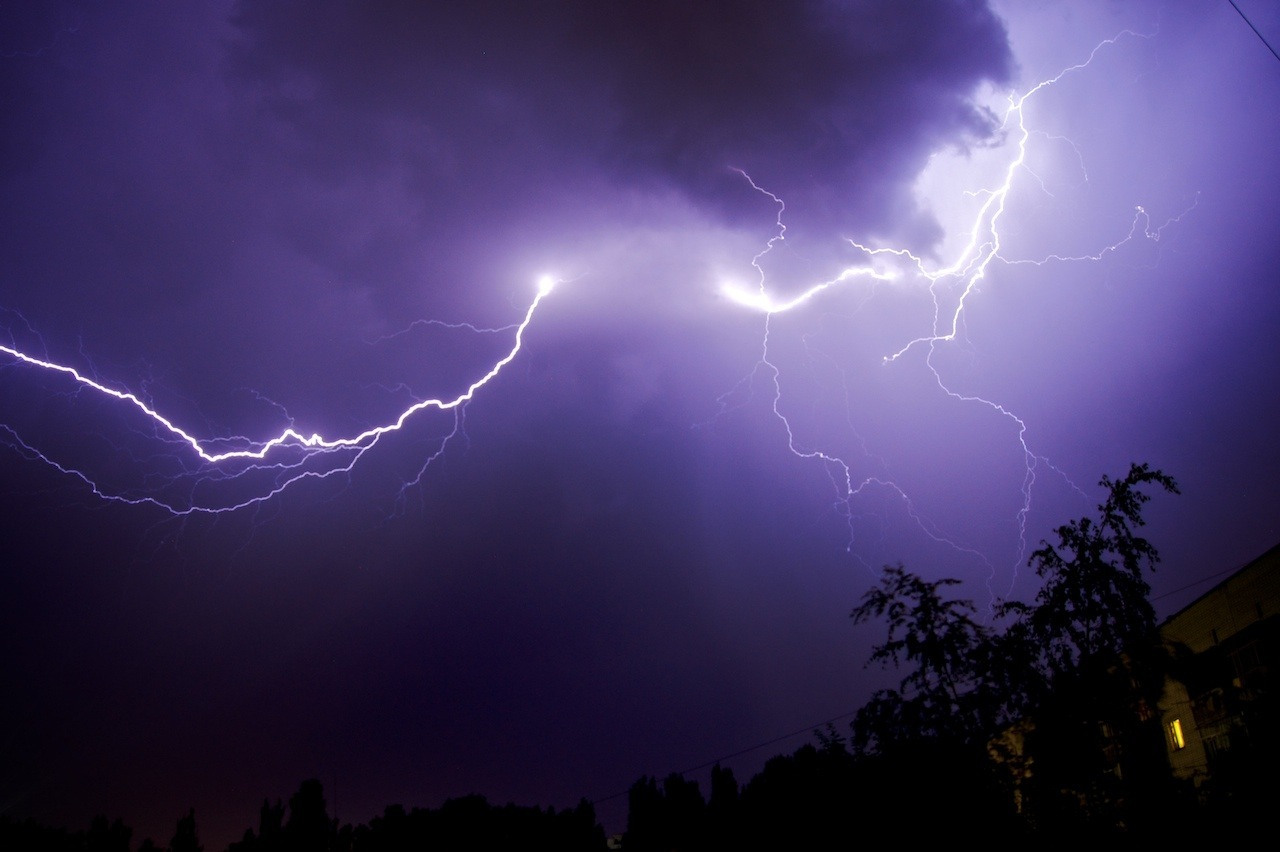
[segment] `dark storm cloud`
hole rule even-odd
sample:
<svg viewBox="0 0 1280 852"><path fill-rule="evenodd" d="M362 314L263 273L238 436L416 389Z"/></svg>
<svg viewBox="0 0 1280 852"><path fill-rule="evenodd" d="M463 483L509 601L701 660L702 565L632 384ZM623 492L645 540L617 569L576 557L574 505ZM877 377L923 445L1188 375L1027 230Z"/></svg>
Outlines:
<svg viewBox="0 0 1280 852"><path fill-rule="evenodd" d="M342 169L341 155L351 148L412 160L422 192L452 190L476 203L498 187L506 194L556 181L574 186L593 172L606 172L612 180L668 183L697 198L727 204L741 197L725 191L727 168L764 169L771 184L854 222L874 219L927 152L940 143L980 138L990 130L989 119L966 100L979 81L1004 81L1012 65L1003 28L991 11L977 3L857 3L669 2L647 3L568 2L443 4L361 3L323 5L246 4L235 19L244 38L235 54L240 72L268 86L267 100L278 118L312 139L316 169Z"/></svg>
<svg viewBox="0 0 1280 852"><path fill-rule="evenodd" d="M673 323L695 322L684 334L714 349L725 329L706 325L705 309L717 286L712 268L729 256L740 265L768 234L775 208L731 169L742 168L789 201L792 235L804 235L812 264L840 250L835 236L865 230L933 234L928 216L916 209L907 185L930 150L942 143L968 144L990 130L988 117L966 100L979 81L1006 79L1012 63L1001 22L982 5L950 2L925 4L611 3L241 4L222 30L226 61L213 65L225 113L198 141L223 188L209 200L246 224L227 272L208 285L218 303L260 303L264 318L287 311L297 318L281 330L240 316L258 351L277 355L228 365L220 383L302 354L318 375L376 376L386 385L409 379L380 373L384 355L346 350L339 362L327 342L357 330L366 338L392 332L424 314L445 318L509 318L513 282L549 270L589 278L565 301L567 346L579 351L592 327L610 328L609 358L650 360L659 371L676 360L667 341ZM276 399L275 388L298 380L281 374L250 381ZM312 392L314 411L333 385L329 381ZM724 230L748 225L747 237Z"/></svg>
<svg viewBox="0 0 1280 852"><path fill-rule="evenodd" d="M674 318L704 324L686 333L713 348L724 335L700 315L717 286L709 267L729 256L739 265L767 234L775 209L729 168L742 167L790 201L792 233L811 235L814 258L839 247L825 236L871 227L897 231L923 221L905 187L929 150L944 139L963 144L988 128L965 97L980 80L1007 77L1010 53L999 20L978 4L569 3L212 5L178 14L165 4L8 9L9 91L4 188L10 200L1 269L14 297L5 301L37 324L58 357L71 358L76 334L96 366L136 373L157 369L171 409L224 425L271 424L285 407L312 428L346 428L359 420L375 387L401 384L432 394L428 375L386 370L387 349L361 345L426 316L499 325L526 299L519 285L543 270L590 277L569 302L568 346L581 347L580 329L611 328L623 360L649 359ZM746 238L725 228L746 223Z"/></svg>

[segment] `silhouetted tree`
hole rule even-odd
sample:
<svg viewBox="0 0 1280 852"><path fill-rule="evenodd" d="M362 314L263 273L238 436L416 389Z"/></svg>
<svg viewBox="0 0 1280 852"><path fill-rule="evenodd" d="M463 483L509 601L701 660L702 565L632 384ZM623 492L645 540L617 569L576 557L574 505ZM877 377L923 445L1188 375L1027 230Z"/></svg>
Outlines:
<svg viewBox="0 0 1280 852"><path fill-rule="evenodd" d="M285 849L300 852L326 852L331 849L337 828L336 821L330 819L321 781L315 778L304 780L295 794L290 798L288 818L283 827L282 835Z"/></svg>
<svg viewBox="0 0 1280 852"><path fill-rule="evenodd" d="M662 794L655 778L645 775L634 782L628 792L628 812L626 829L623 838L623 846L631 852L644 852L648 850L660 848L664 838Z"/></svg>
<svg viewBox="0 0 1280 852"><path fill-rule="evenodd" d="M418 820L411 820L403 805L393 804L385 807L382 815L376 816L365 826L357 826L355 830L353 848L368 852L378 852L426 847L426 840L416 837L415 827Z"/></svg>
<svg viewBox="0 0 1280 852"><path fill-rule="evenodd" d="M1082 518L1057 528L1057 544L1042 543L1028 561L1044 582L1026 616L1032 638L1040 645L1050 676L1069 675L1091 667L1097 660L1112 661L1139 645L1148 645L1156 634L1156 619L1145 574L1159 562L1158 550L1136 531L1145 524L1141 509L1151 498L1142 487L1157 486L1175 494L1180 493L1175 480L1146 464L1133 464L1125 477L1115 481L1104 475L1099 484L1106 489L1106 499L1098 507L1099 518Z"/></svg>
<svg viewBox="0 0 1280 852"><path fill-rule="evenodd" d="M1160 803L1174 794L1156 706L1173 661L1160 638L1146 574L1160 561L1157 549L1137 532L1145 523L1142 513L1152 487L1179 494L1175 480L1146 464L1133 464L1121 480L1103 476L1099 484L1107 491L1096 518L1084 517L1057 528L1055 545L1044 541L1028 560L1043 582L1033 606L1005 605L1018 619L1011 631L1036 664L1028 680L1040 679L1026 692L1032 699L1028 712L1034 724L1028 746L1036 765L1030 786L1032 813L1045 824L1086 833L1107 832L1155 820Z"/></svg>
<svg viewBox="0 0 1280 852"><path fill-rule="evenodd" d="M88 831L85 837L85 846L86 852L130 852L132 829L124 825L120 818L110 822L106 816L99 815L92 820Z"/></svg>
<svg viewBox="0 0 1280 852"><path fill-rule="evenodd" d="M257 834L251 829L246 829L243 838L229 846L228 852L277 852L285 848L284 843L283 829L285 814L285 805L278 798L274 804L268 799L264 799L259 811L259 820Z"/></svg>
<svg viewBox="0 0 1280 852"><path fill-rule="evenodd" d="M562 812L559 817L562 824L559 830L561 841L555 847L566 851L577 850L584 852L603 850L607 848L607 840L603 829L598 820L594 805L583 797L573 811Z"/></svg>
<svg viewBox="0 0 1280 852"><path fill-rule="evenodd" d="M912 822L916 842L939 840L975 826L988 838L1008 840L1016 833L1013 800L990 758L990 742L1005 711L999 688L1004 679L994 631L976 620L972 601L945 597L942 590L961 582L950 577L930 582L898 565L886 567L879 585L869 590L851 616L857 622L879 617L887 620L887 641L874 647L869 661L905 670L898 689L878 690L856 715L852 724L857 800L878 819ZM837 745L829 734L821 738L828 751Z"/></svg>
<svg viewBox="0 0 1280 852"><path fill-rule="evenodd" d="M668 835L677 841L672 848L679 849L700 849L704 841L704 820L706 803L696 781L688 780L678 773L672 773L664 779L663 794Z"/></svg>
<svg viewBox="0 0 1280 852"><path fill-rule="evenodd" d="M169 847L170 852L203 852L203 848L199 843L193 807L188 813L177 821L175 832L170 842Z"/></svg>
<svg viewBox="0 0 1280 852"><path fill-rule="evenodd" d="M943 598L940 588L957 584L961 581L949 578L928 582L900 565L886 566L879 586L869 589L851 615L856 623L875 618L887 619L888 640L874 647L870 661L908 670L897 689L879 690L857 714L853 724L855 750L861 753L885 752L898 747L917 746L921 739L967 742L985 741L993 713L982 662L988 659L989 630L975 620L972 601Z"/></svg>
<svg viewBox="0 0 1280 852"><path fill-rule="evenodd" d="M624 834L624 847L631 852L670 852L674 850L690 850L704 848L706 829L706 804L696 781L688 780L676 772L666 776L660 788L655 778L644 776L633 784L628 795L629 806L627 828Z"/></svg>
<svg viewBox="0 0 1280 852"><path fill-rule="evenodd" d="M462 849L484 852L524 848L555 850L559 852L606 852L606 839L591 803L584 799L573 808L561 810L513 805L495 806L478 794L449 799L438 809L416 808L408 810L401 804L389 805L366 825L341 825L329 816L320 781L305 780L290 799L287 814L280 802L263 801L257 833L247 829L242 839L230 845L228 852L273 852L277 850L327 850L333 852L403 852L407 850L445 850Z"/></svg>
<svg viewBox="0 0 1280 852"><path fill-rule="evenodd" d="M847 752L804 745L790 755L780 755L769 759L761 770L746 783L741 794L742 836L758 849L811 849L834 845L851 827L847 822L850 806L857 800L849 794L847 773L850 757Z"/></svg>
<svg viewBox="0 0 1280 852"><path fill-rule="evenodd" d="M40 852L84 852L86 836L84 832L72 832L64 828L56 828L44 825L30 818L19 821L13 820L6 816L0 816L0 849L9 850L40 850Z"/></svg>
<svg viewBox="0 0 1280 852"><path fill-rule="evenodd" d="M741 818L740 807L740 789L731 769L722 767L717 763L712 767L710 779L710 793L706 811L706 827L707 849L737 849L742 848L741 836L739 830Z"/></svg>
<svg viewBox="0 0 1280 852"><path fill-rule="evenodd" d="M952 809L947 788L1006 825L999 782L1013 783L1017 773L992 773L992 756L1004 766L1034 767L1018 783L1022 803L1035 824L1056 832L1100 833L1154 823L1153 815L1174 798L1156 707L1171 662L1160 639L1145 574L1159 561L1155 547L1138 533L1151 487L1179 493L1174 479L1144 464L1134 464L1122 479L1101 478L1106 494L1096 516L1078 519L1058 528L1055 545L1044 542L1028 559L1043 582L1033 604L999 601L994 612L1004 629L977 623L971 601L945 598L941 590L959 580L926 581L899 565L886 568L879 585L868 591L852 615L855 620L886 619L889 640L875 647L870 660L907 669L898 689L880 690L857 714L853 726L855 752L878 761L886 788L895 781L924 795L926 787L941 779L946 783L932 790L928 810L961 822L966 808ZM1004 736L1016 727L1018 737Z"/></svg>

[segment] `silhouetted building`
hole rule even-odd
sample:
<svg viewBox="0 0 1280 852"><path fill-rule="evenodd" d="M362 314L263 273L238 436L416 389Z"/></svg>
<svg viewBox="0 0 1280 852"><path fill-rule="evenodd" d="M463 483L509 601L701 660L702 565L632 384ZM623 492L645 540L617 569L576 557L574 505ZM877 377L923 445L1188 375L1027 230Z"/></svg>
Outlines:
<svg viewBox="0 0 1280 852"><path fill-rule="evenodd" d="M1177 778L1193 781L1198 789L1208 789L1228 778L1233 786L1261 771L1273 773L1278 756L1277 671L1280 659L1280 544L1247 564L1161 624L1161 633L1180 655L1176 680L1168 680L1159 706L1172 770Z"/></svg>

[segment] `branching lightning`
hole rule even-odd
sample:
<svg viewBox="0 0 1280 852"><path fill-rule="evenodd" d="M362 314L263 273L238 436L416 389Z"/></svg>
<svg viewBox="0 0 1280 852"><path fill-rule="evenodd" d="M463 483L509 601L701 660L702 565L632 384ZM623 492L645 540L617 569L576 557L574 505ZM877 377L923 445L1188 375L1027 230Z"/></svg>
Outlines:
<svg viewBox="0 0 1280 852"><path fill-rule="evenodd" d="M537 282L536 293L520 322L514 325L514 339L508 351L462 392L451 398L428 398L415 401L391 421L346 437L328 438L317 432L305 434L290 425L273 437L258 442L242 436L230 438L202 438L174 422L136 392L118 389L73 367L30 354L14 345L0 344L0 355L7 356L14 365L62 377L76 393L90 392L134 411L154 433L154 438L171 450L176 447L186 455L183 471L192 482L182 500L171 497L110 490L99 485L95 477L77 467L62 463L24 438L11 426L0 423L0 433L16 451L80 480L102 499L136 505L152 505L179 516L201 513L226 513L261 504L300 482L350 473L359 460L387 434L401 430L412 417L428 409L453 413L453 429L441 440L440 449L428 456L414 481L418 481L431 463L460 429L462 408L520 354L526 332L540 305L560 281L544 275ZM230 481L245 484L251 496L218 500L214 485ZM172 476L156 475L172 486ZM473 325L457 324L478 331Z"/></svg>
<svg viewBox="0 0 1280 852"><path fill-rule="evenodd" d="M952 388L934 356L962 336L965 315L993 263L1009 266L1102 261L1128 243L1141 239L1156 241L1177 216L1156 227L1145 208L1138 206L1127 234L1114 243L1085 255L1051 254L1034 259L1010 257L1003 243L1001 223L1010 215L1010 194L1021 180L1032 180L1047 192L1043 179L1026 164L1032 137L1067 142L1075 152L1083 173L1084 157L1074 143L1030 128L1025 110L1029 102L1067 76L1087 68L1100 51L1124 37L1145 37L1126 31L1097 45L1085 60L1009 99L999 129L1012 143L995 184L967 193L981 202L963 235L964 242L948 263L930 264L923 255L901 246L875 246L848 240L859 261L789 296L771 292L763 261L786 239L785 202L742 170L738 171L752 188L776 205L775 232L751 260L757 279L753 288L725 283L720 292L735 305L764 314L759 362L745 382L758 375L768 376L772 413L784 427L791 454L821 463L830 479L849 531L848 552L854 552L856 498L873 493L890 495L926 536L977 558L996 574L990 558L936 526L888 475L858 477L840 452L805 443L785 409L783 375L770 351L775 316L816 308L837 290L923 282L933 305L927 332L905 340L881 357L886 370L918 351L940 393L962 405L985 407L1010 425L1022 458L1021 502L1015 518L1019 534L1017 567L1025 557L1027 525L1037 473L1042 466L1066 477L1030 446L1026 421L1000 402ZM340 438L299 430L283 407L277 406L289 425L266 439L202 436L166 415L142 393L121 389L99 376L33 353L14 342L0 344L9 371L35 371L63 384L71 394L82 394L130 413L156 451L155 459L137 460L159 465L143 478L144 486L127 488L105 485L103 478L39 445L12 425L0 423L0 438L18 453L79 480L101 499L133 505L150 505L176 516L226 513L260 505L304 481L347 475L380 440L428 409L450 414L451 422L405 487L410 489L462 431L466 404L518 356L537 310L559 281L545 275L538 281L535 295L519 322L495 328L430 320L417 322L487 334L514 334L510 349L461 392L450 398L419 398L404 385L393 390L410 392L411 403L389 421ZM406 328L378 341L405 334Z"/></svg>
<svg viewBox="0 0 1280 852"><path fill-rule="evenodd" d="M773 316L808 307L825 292L860 281L883 282L913 277L926 283L932 303L931 332L905 341L899 348L882 356L886 368L918 348L925 351L924 362L941 392L961 404L985 406L1012 425L1024 461L1020 508L1017 513L1018 555L1013 567L1014 578L1027 553L1027 524L1038 467L1042 465L1060 475L1072 489L1084 495L1063 473L1030 448L1025 420L999 402L976 395L957 392L949 386L933 358L940 348L960 337L965 313L993 262L1008 265L1101 261L1135 239L1159 240L1164 229L1182 218L1194 205L1156 228L1144 207L1138 205L1129 230L1122 238L1092 254L1072 256L1053 254L1037 259L1017 259L1006 256L1001 233L1001 219L1013 215L1008 206L1011 192L1024 176L1044 186L1042 178L1027 166L1028 147L1033 134L1026 118L1026 106L1032 99L1067 76L1088 67L1100 51L1126 36L1146 38L1127 30L1096 45L1086 59L1033 86L1023 94L1010 96L999 130L1015 140L997 184L965 194L983 199L967 230L965 242L948 264L934 266L906 247L872 246L849 240L849 244L863 257L862 265L849 266L831 278L803 289L798 295L781 297L770 294L762 261L786 237L784 201L742 172L753 189L770 199L777 207L776 232L750 262L758 276L754 290L732 284L723 285L720 292L736 304L765 314L760 359L755 372L764 369L771 385L773 413L785 429L789 450L798 457L823 462L836 492L839 506L849 526L848 552L854 553L853 500L871 489L886 490L904 503L906 513L928 537L978 558L990 569L988 587L995 578L994 566L986 556L946 535L918 511L904 490L887 478L873 476L857 480L849 463L837 454L802 445L783 406L782 373L770 356L770 335ZM1083 169L1084 161L1077 146L1068 140ZM1041 133L1047 140L1060 138Z"/></svg>

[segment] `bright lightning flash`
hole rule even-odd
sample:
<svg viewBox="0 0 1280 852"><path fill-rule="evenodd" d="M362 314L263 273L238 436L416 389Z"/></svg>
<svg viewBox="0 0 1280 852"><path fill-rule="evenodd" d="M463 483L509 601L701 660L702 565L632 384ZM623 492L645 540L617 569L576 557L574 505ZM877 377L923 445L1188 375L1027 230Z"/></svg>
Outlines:
<svg viewBox="0 0 1280 852"><path fill-rule="evenodd" d="M770 327L774 316L810 307L834 289L868 281L873 286L910 277L925 281L933 303L932 332L909 340L882 358L885 365L894 364L914 349L925 349L925 362L942 393L962 403L986 406L1012 424L1026 464L1018 516L1020 563L1026 547L1026 522L1038 465L1050 463L1028 447L1024 420L995 401L952 391L932 360L937 348L957 339L967 305L992 263L1014 264L1098 260L1140 235L1157 241L1165 225L1154 229L1146 211L1139 206L1128 236L1092 255L1077 257L1050 255L1038 260L1010 259L1003 254L1000 223L1007 214L1011 191L1024 174L1038 179L1026 164L1030 133L1024 109L1032 99L1067 76L1088 67L1100 50L1133 33L1126 31L1097 45L1085 60L1009 99L1002 126L1016 141L995 185L970 194L982 200L953 261L935 268L907 248L849 243L865 260L792 296L776 297L769 292L762 261L785 237L784 201L739 170L754 189L777 204L776 233L751 260L759 280L753 289L726 282L720 291L730 302L765 315L761 357L757 367L770 374L773 412L785 426L790 450L799 456L825 464L849 523L851 553L854 524L852 500L870 489L886 490L903 502L909 515L927 535L991 564L979 551L952 540L918 512L905 492L886 477L855 478L849 464L832 452L802 446L783 410L781 372L770 359ZM426 460L418 478L460 430L463 407L517 357L538 308L561 281L548 274L537 278L535 296L519 322L501 329L481 329L463 323L456 326L492 333L514 329L514 340L506 353L454 398L417 399L388 422L345 437L327 437L317 432L303 433L290 425L266 440L202 437L166 416L136 392L119 389L72 367L0 342L0 354L11 361L10 369L38 371L66 382L72 391L91 393L138 416L169 462L168 472L144 477L144 482L165 484L131 489L100 485L94 476L25 440L13 426L0 422L0 438L20 454L45 463L82 482L103 499L137 505L152 505L178 516L225 513L262 504L305 479L321 479L349 472L383 437L400 430L421 411L432 409L453 414L453 427Z"/></svg>
<svg viewBox="0 0 1280 852"><path fill-rule="evenodd" d="M99 498L131 504L157 506L175 515L230 512L263 503L304 479L321 479L351 471L358 460L386 434L401 430L410 419L427 408L455 413L454 430L443 439L442 446L459 430L458 413L518 355L523 345L524 335L543 300L552 292L560 280L545 274L537 280L535 296L515 329L512 346L486 371L453 398L430 398L416 401L389 422L346 437L326 437L316 432L305 434L290 426L271 438L257 442L243 437L214 439L201 438L164 415L135 392L116 389L76 369L0 343L0 353L18 365L64 377L76 390L93 392L139 412L159 441L185 449L194 468L183 499L102 488L89 473L62 463L24 439L10 426L0 423L0 431L15 450L83 481ZM217 499L215 485L229 481L249 484L250 496Z"/></svg>
<svg viewBox="0 0 1280 852"><path fill-rule="evenodd" d="M790 451L801 458L818 460L826 466L850 531L848 551L853 553L854 523L852 500L869 489L885 490L904 503L906 512L927 536L980 559L991 571L988 583L994 581L995 569L983 554L946 536L916 510L907 494L890 480L875 476L857 481L849 464L837 455L802 445L783 409L781 371L770 358L770 329L773 316L803 308L827 290L865 278L877 283L910 276L926 282L933 306L931 333L911 339L882 358L885 365L893 364L915 348L926 348L925 362L942 393L960 402L986 406L1011 423L1023 456L1025 472L1021 488L1021 506L1016 517L1020 551L1013 567L1014 577L1026 554L1026 527L1038 465L1042 464L1059 474L1076 492L1080 490L1044 457L1033 452L1028 444L1026 423L1014 413L993 400L956 392L949 387L932 359L939 346L956 340L969 301L993 263L1041 265L1061 261L1099 261L1139 235L1158 242L1163 228L1179 220L1185 212L1154 229L1146 210L1139 206L1127 236L1092 255L1072 257L1053 254L1038 260L1013 260L1002 255L1001 219L1012 214L1008 208L1009 196L1022 175L1039 179L1026 164L1031 131L1026 121L1026 106L1033 98L1072 73L1088 68L1099 51L1125 36L1146 37L1127 30L1098 44L1085 60L1043 80L1021 95L1009 97L1001 128L1015 139L996 185L966 194L983 199L953 260L933 268L914 252L902 247L872 247L850 240L850 245L874 265L849 266L833 278L809 287L793 297L779 298L769 294L761 261L785 238L784 201L739 170L755 190L769 198L777 206L776 233L751 261L759 277L758 288L747 289L734 285L722 285L721 292L734 303L766 314L761 357L756 370L764 369L772 385L772 411L785 427Z"/></svg>

